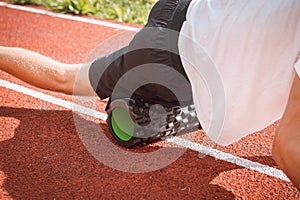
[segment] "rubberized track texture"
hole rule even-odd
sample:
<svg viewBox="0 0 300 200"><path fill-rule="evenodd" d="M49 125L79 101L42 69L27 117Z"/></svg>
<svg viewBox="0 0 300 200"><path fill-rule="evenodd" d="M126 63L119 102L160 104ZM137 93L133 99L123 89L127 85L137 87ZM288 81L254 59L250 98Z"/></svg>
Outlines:
<svg viewBox="0 0 300 200"><path fill-rule="evenodd" d="M187 147L186 151L177 159L168 165L157 170L141 173L130 173L132 169L140 164L133 159L124 164L125 172L99 161L95 155L91 154L83 140L83 136L90 136L80 134L78 130L78 120L86 131L102 128L106 134L107 138L111 140L105 121L104 107L108 101L96 101L97 112L87 109L87 105L75 106L72 97L40 90L18 80L0 70L0 199L227 199L300 199L300 194L277 166L271 156L272 142L277 123L247 137L238 142L226 147L214 146L213 150L205 148L202 144L202 131L193 132L197 135L191 141L190 136L173 138L146 146L139 146L126 151L139 154L155 152L167 146L171 146L175 148L182 146ZM76 63L85 61L96 47L106 42L110 38L121 33L131 35L137 30L138 26L67 15L57 15L40 8L14 6L10 9L11 5L0 1L0 45L26 48L66 63ZM117 45L103 50L103 54L122 45L128 38L115 42ZM111 156L114 163L122 162L106 152L103 156Z"/></svg>

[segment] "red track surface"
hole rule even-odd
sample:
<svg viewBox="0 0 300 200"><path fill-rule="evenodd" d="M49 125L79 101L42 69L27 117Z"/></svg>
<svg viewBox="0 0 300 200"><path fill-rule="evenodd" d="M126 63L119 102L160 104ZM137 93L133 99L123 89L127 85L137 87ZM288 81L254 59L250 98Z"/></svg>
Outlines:
<svg viewBox="0 0 300 200"><path fill-rule="evenodd" d="M200 159L197 152L190 150L169 166L153 172L136 174L121 172L108 167L97 160L88 152L77 134L72 111L8 89L0 87L0 199L256 199L300 199L300 193L288 182L220 160L207 156ZM73 63L82 62L94 48L110 37L122 31L100 26L66 20L0 7L0 46L15 46L33 50L64 62ZM222 151L277 168L271 156L272 141L276 123L262 131L254 134L228 147L215 147ZM21 85L67 100L71 100L69 97L36 89L0 71L0 78ZM147 147L140 147L133 150L139 152L150 151L161 146L165 142L161 142ZM97 127L99 120L89 121L82 118L86 127ZM100 109L106 102L99 102ZM102 127L106 130L105 122ZM200 142L200 137L196 139Z"/></svg>

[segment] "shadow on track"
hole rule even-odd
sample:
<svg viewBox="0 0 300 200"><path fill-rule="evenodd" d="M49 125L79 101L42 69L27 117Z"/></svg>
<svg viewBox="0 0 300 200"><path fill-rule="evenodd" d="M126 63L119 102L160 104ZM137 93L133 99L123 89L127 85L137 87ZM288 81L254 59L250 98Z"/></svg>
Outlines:
<svg viewBox="0 0 300 200"><path fill-rule="evenodd" d="M167 167L150 173L136 174L124 173L105 166L98 161L86 150L79 137L76 131L73 119L73 113L70 111L53 111L0 107L0 117L12 117L20 120L20 124L15 130L13 138L0 142L0 170L4 172L7 177L2 187L7 191L12 198L21 199L123 199L198 199L202 198L207 199L234 199L235 197L232 193L217 185L211 184L211 181L221 173L239 168L239 167L224 161L217 160L208 156L202 159L197 158L198 153L189 150L175 162ZM88 127L95 128L98 124L83 119ZM138 147L136 151L143 151L146 147ZM104 130L108 130L104 122L101 126Z"/></svg>

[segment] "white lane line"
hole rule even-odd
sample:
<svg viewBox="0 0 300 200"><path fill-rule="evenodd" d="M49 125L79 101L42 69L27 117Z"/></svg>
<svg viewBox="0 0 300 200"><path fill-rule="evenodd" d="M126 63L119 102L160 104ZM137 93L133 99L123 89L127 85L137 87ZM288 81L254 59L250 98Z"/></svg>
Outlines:
<svg viewBox="0 0 300 200"><path fill-rule="evenodd" d="M282 171L278 169L256 162L251 161L243 158L238 157L228 153L223 152L219 150L196 143L189 140L183 139L179 137L171 137L173 138L168 138L167 141L198 152L227 162L232 163L245 168L260 172L260 173L264 174L284 180L290 182L290 181Z"/></svg>
<svg viewBox="0 0 300 200"><path fill-rule="evenodd" d="M167 141L171 142L178 145L198 152L203 154L208 155L227 162L235 164L239 166L259 172L285 181L290 182L290 181L282 171L278 169L265 165L242 158L202 145L188 140L177 137L172 137L167 139ZM68 109L87 115L93 117L103 120L106 120L107 115L103 113L85 107L75 103L57 98L19 85L0 79L0 87L4 87L33 97Z"/></svg>
<svg viewBox="0 0 300 200"><path fill-rule="evenodd" d="M41 100L63 107L86 115L104 120L106 120L107 115L97 111L80 105L75 103L57 98L50 95L33 90L26 87L15 84L4 80L0 79L0 87L8 88L9 89L22 93Z"/></svg>
<svg viewBox="0 0 300 200"><path fill-rule="evenodd" d="M136 32L140 29L139 28L129 27L131 26L122 25L114 23L107 22L105 21L92 19L81 17L69 15L58 13L52 12L45 10L38 9L30 7L23 6L10 4L4 2L0 2L0 6L3 7L19 10L37 14L45 15L49 16L54 17L71 20L74 21L86 23L103 26L112 28L117 29L129 31Z"/></svg>

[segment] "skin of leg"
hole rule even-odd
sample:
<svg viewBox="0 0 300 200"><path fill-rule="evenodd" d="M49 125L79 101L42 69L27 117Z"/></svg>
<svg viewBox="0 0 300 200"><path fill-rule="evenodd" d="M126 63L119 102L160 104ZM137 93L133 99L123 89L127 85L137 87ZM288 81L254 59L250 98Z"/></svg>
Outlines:
<svg viewBox="0 0 300 200"><path fill-rule="evenodd" d="M275 137L273 145L273 157L278 165L286 174L296 187L300 191L300 78L296 75L293 82L289 98L286 109L282 118L276 131Z"/></svg>
<svg viewBox="0 0 300 200"><path fill-rule="evenodd" d="M0 47L0 69L16 77L21 80L30 84L36 87L56 92L59 92L70 95L77 95L92 96L95 94L90 84L88 77L88 73L90 64L69 64L61 63L52 59L34 52L27 50L19 48L7 47ZM74 89L76 83L76 89Z"/></svg>

